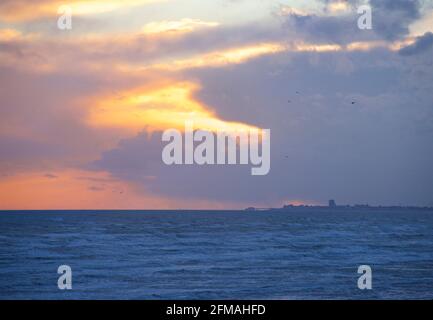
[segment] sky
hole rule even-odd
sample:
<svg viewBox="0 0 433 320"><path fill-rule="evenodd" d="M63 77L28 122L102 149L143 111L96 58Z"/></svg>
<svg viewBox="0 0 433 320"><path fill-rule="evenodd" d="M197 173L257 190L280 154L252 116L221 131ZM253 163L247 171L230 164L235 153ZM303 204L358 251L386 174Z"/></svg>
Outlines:
<svg viewBox="0 0 433 320"><path fill-rule="evenodd" d="M304 204L323 204L333 198L340 204L405 205L433 206L433 2L429 0L285 0L136 0L114 1L2 0L0 6L0 209L237 209L251 206L277 207L287 203ZM166 166L161 159L161 134L165 129L183 127L185 120L190 120L214 132L221 126L271 129L271 170L267 176L251 176L249 166ZM359 30L357 8L365 3L372 8L372 30ZM72 30L60 30L57 25L62 4L72 8Z"/></svg>

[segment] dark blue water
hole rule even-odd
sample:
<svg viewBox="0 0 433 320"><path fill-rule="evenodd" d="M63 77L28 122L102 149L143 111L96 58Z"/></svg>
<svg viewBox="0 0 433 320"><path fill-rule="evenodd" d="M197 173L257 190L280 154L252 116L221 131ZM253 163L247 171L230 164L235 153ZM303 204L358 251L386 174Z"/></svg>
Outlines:
<svg viewBox="0 0 433 320"><path fill-rule="evenodd" d="M395 212L333 213L305 212L301 213L235 212L114 212L58 212L46 213L24 212L16 213L0 212L0 299L9 299L254 299L433 299L433 214L425 212ZM373 290L359 290L357 286L357 267L363 264L371 265L373 272ZM57 267L64 264L72 268L73 290L62 291L57 288Z"/></svg>

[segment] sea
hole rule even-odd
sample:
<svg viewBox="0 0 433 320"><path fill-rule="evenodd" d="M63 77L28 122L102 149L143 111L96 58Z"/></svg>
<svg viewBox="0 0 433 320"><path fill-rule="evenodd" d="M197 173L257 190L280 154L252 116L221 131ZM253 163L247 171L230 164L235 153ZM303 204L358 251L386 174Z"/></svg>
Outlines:
<svg viewBox="0 0 433 320"><path fill-rule="evenodd" d="M322 211L312 209L303 212L245 211L0 211L0 299L134 299L244 299L289 300L296 299L433 299L433 213L416 210L386 211ZM71 289L61 290L58 286L58 268L64 264L71 269ZM360 289L358 268L363 265L371 267L371 289Z"/></svg>

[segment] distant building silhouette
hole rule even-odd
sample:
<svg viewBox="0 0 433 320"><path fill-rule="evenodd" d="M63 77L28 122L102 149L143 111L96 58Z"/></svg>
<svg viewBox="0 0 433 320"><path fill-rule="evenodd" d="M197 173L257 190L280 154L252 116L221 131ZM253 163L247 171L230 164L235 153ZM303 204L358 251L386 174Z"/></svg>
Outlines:
<svg viewBox="0 0 433 320"><path fill-rule="evenodd" d="M334 208L336 207L336 203L335 200L329 200L328 205L329 207Z"/></svg>

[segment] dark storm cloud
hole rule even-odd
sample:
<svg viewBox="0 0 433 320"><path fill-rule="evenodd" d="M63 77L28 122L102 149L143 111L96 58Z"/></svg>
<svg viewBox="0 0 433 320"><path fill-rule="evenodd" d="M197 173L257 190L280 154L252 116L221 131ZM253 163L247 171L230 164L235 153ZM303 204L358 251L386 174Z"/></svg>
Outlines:
<svg viewBox="0 0 433 320"><path fill-rule="evenodd" d="M357 22L360 15L356 13L358 6L362 4L362 1L353 0L348 2L351 7L350 13L342 15L327 15L323 16L313 15L309 15L289 14L286 21L285 26L296 30L301 33L306 37L318 41L331 41L337 43L346 43L356 41L381 39L390 40L390 41L399 39L405 36L409 33L409 25L421 17L421 5L419 0L371 0L370 5L372 9L373 23L373 30L362 30L358 29ZM331 1L323 1L328 4Z"/></svg>
<svg viewBox="0 0 433 320"><path fill-rule="evenodd" d="M421 17L420 9L421 7L419 0L370 0L373 12L373 19L374 29L376 33L388 40L394 40L406 35L409 33L409 25Z"/></svg>
<svg viewBox="0 0 433 320"><path fill-rule="evenodd" d="M285 27L289 30L295 30L301 33L304 38L311 41L320 42L332 42L342 44L355 41L368 40L374 38L374 33L369 31L362 31L357 28L357 16L353 14L348 16L328 16L306 15L291 14L285 24Z"/></svg>
<svg viewBox="0 0 433 320"><path fill-rule="evenodd" d="M271 129L271 170L268 176L252 177L248 166L165 166L161 160L162 143L158 134L150 138L145 134L124 141L116 148L103 154L100 160L92 164L93 169L109 171L114 177L135 181L153 193L186 198L273 205L288 199L313 199L324 202L329 198L338 198L340 202L403 203L425 204L431 202L433 186L433 152L430 147L433 136L432 88L429 73L415 75L419 81L430 86L419 91L415 101L413 95L413 74L408 71L400 56L388 51L375 52L284 54L258 59L245 64L222 69L196 70L188 75L200 80L204 87L195 97L214 109L218 115L225 119L242 121ZM426 69L425 62L415 61ZM150 182L148 176L156 176Z"/></svg>
<svg viewBox="0 0 433 320"><path fill-rule="evenodd" d="M88 168L99 170L107 170L115 177L143 184L147 190L153 193L194 200L201 199L238 202L251 201L253 196L257 196L265 191L266 186L256 182L268 179L269 178L255 179L251 177L249 166L193 166L189 165L167 166L161 161L161 153L163 146L161 139L161 132L156 132L150 137L147 133L143 133L132 139L123 140L116 149L104 153L100 160L93 163ZM278 199L276 195L272 197L274 201ZM149 176L156 177L149 181ZM248 185L248 189L243 187ZM269 194L264 196L269 198Z"/></svg>

